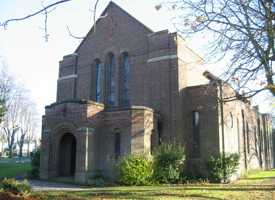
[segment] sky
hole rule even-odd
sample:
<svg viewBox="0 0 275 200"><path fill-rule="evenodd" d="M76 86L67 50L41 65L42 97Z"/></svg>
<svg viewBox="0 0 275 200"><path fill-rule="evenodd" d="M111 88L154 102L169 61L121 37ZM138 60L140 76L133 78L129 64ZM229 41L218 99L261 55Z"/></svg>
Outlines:
<svg viewBox="0 0 275 200"><path fill-rule="evenodd" d="M44 115L44 107L56 101L56 90L59 62L65 54L72 54L81 41L69 36L66 26L68 26L73 34L77 36L85 36L93 24L93 15L92 11L95 0L75 0L59 6L50 13L48 17L48 28L49 38L48 42L45 41L43 27L44 17L42 14L27 20L19 22L11 22L6 29L0 28L0 60L8 66L9 70L20 83L30 91L31 98L36 104L40 116ZM158 0L115 0L113 1L147 26L156 31L167 29L172 32L176 30L170 21L173 16L173 12L168 12L165 8L157 11L154 7L162 1ZM0 0L0 22L10 18L22 17L41 8L41 0ZM190 40L190 45L196 52L200 53L204 38ZM110 0L100 0L98 6L97 15L98 17L108 4ZM45 0L43 5L46 5L57 0ZM212 66L211 70L215 72L215 67ZM263 106L261 106L264 112L267 109Z"/></svg>

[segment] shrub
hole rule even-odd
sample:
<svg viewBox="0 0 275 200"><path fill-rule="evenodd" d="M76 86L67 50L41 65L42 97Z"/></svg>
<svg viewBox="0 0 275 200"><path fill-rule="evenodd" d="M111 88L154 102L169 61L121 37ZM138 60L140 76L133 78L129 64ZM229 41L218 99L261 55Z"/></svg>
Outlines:
<svg viewBox="0 0 275 200"><path fill-rule="evenodd" d="M210 181L215 182L219 182L223 181L224 182L228 182L230 177L231 176L236 172L239 164L239 155L235 153L231 154L225 154L224 157L224 159L222 155L216 156L211 156L207 163L207 165L209 172L209 177Z"/></svg>
<svg viewBox="0 0 275 200"><path fill-rule="evenodd" d="M31 191L31 187L27 180L25 180L22 182L20 182L14 179L9 179L5 178L1 183L1 186L4 191L13 193L14 194L25 194L30 192Z"/></svg>
<svg viewBox="0 0 275 200"><path fill-rule="evenodd" d="M165 144L159 146L154 153L154 172L153 176L155 181L159 183L176 183L180 181L183 169L185 158L184 148L182 146L174 144Z"/></svg>
<svg viewBox="0 0 275 200"><path fill-rule="evenodd" d="M127 185L147 185L151 183L152 171L152 161L148 158L143 155L132 154L124 157L119 164L120 177L119 179L122 184Z"/></svg>
<svg viewBox="0 0 275 200"><path fill-rule="evenodd" d="M40 160L40 152L41 152L39 148L37 149L32 152L31 153L31 166L32 168L30 173L30 177L33 178L38 178L39 176Z"/></svg>

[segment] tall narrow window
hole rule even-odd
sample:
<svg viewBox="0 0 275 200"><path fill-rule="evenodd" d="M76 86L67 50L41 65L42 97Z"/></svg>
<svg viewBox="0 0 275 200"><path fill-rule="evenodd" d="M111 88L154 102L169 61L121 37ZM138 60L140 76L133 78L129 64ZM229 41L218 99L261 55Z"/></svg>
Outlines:
<svg viewBox="0 0 275 200"><path fill-rule="evenodd" d="M107 105L112 106L116 105L115 104L115 58L113 54L111 52L108 56L107 66L108 72L108 84L107 93L108 91L107 98Z"/></svg>
<svg viewBox="0 0 275 200"><path fill-rule="evenodd" d="M121 76L122 76L121 93L122 91L121 97L122 105L127 106L130 104L129 93L129 80L130 68L129 57L128 53L123 53L122 58L122 65L121 72L122 70Z"/></svg>
<svg viewBox="0 0 275 200"><path fill-rule="evenodd" d="M237 137L238 141L238 153L240 154L241 153L240 142L240 127L239 120L237 117L237 135L238 139Z"/></svg>
<svg viewBox="0 0 275 200"><path fill-rule="evenodd" d="M262 147L263 147L262 143L262 139L261 126L260 120L258 117L257 122L258 131L259 145L259 157L260 167L262 168L263 163L262 154Z"/></svg>
<svg viewBox="0 0 275 200"><path fill-rule="evenodd" d="M161 145L162 141L162 124L159 119L157 122L157 130L158 140L158 144Z"/></svg>
<svg viewBox="0 0 275 200"><path fill-rule="evenodd" d="M254 143L256 155L258 156L258 152L257 143L258 145L257 136L257 129L255 125L254 127Z"/></svg>
<svg viewBox="0 0 275 200"><path fill-rule="evenodd" d="M121 141L120 133L118 132L119 133L115 133L115 150L114 148L115 154L115 159L118 159L119 158L121 153L121 149L120 145Z"/></svg>
<svg viewBox="0 0 275 200"><path fill-rule="evenodd" d="M193 127L193 150L194 156L199 156L200 154L200 116L198 111L193 111L192 114L192 119L193 123L192 121Z"/></svg>
<svg viewBox="0 0 275 200"><path fill-rule="evenodd" d="M98 60L95 61L96 67L96 99L95 97L96 102L102 102L102 83L101 85L102 81L102 65L100 61Z"/></svg>
<svg viewBox="0 0 275 200"><path fill-rule="evenodd" d="M248 122L246 122L246 132L247 136L246 134L247 138L247 151L249 155L250 152L250 134Z"/></svg>
<svg viewBox="0 0 275 200"><path fill-rule="evenodd" d="M246 131L245 125L245 121L244 110L241 110L242 118L242 126L243 138L242 136L243 140L243 148L245 165L245 169L247 169L247 158L246 143L246 134L245 129Z"/></svg>

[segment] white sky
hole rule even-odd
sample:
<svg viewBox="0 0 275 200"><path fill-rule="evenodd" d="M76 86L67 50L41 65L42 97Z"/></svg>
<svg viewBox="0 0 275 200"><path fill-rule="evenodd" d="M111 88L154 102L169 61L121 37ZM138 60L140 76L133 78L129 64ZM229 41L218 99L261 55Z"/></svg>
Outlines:
<svg viewBox="0 0 275 200"><path fill-rule="evenodd" d="M9 69L20 82L24 83L25 87L30 90L31 97L36 104L40 115L44 114L44 106L53 103L56 97L56 85L58 73L58 64L63 56L74 52L80 41L69 36L66 27L68 25L74 35L81 36L85 36L88 31L91 27L93 23L92 14L89 10L94 5L92 0L75 0L58 7L48 16L48 25L49 41L45 42L43 35L43 23L44 19L43 15L37 16L28 20L19 22L11 22L6 30L0 28L0 61L3 60L9 67ZM157 0L115 0L114 2L123 8L128 12L147 26L155 31L167 29L175 31L171 23L172 14L163 9L156 11L155 6L161 1ZM0 22L9 18L21 17L34 11L41 7L41 0L0 0ZM109 0L100 0L97 12L97 17L109 3ZM201 47L202 40L192 40L191 43L192 48L196 51ZM43 4L46 5L57 0L48 0Z"/></svg>

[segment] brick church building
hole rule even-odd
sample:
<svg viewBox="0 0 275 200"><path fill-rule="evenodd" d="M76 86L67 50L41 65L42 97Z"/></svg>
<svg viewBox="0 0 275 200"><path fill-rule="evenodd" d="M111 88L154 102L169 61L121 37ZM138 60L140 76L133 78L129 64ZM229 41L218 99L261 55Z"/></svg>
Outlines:
<svg viewBox="0 0 275 200"><path fill-rule="evenodd" d="M220 103L222 99L236 94L232 88L208 72L203 72L202 67L203 59L189 48L183 38L177 33L170 33L166 30L155 32L141 23L113 2L110 2L100 18L77 48L74 53L63 57L59 64L59 77L57 81L57 94L56 103L46 106L42 124L42 149L40 175L42 179L50 179L58 177L73 177L76 182L87 183L94 173L99 170L107 177L115 177L114 166L121 156L131 153L141 153L149 155L154 147L162 143L181 143L185 148L187 159L187 165L193 173L206 173L205 161L212 155L230 152L240 154L241 160L238 174L253 168L269 168L273 165L271 136L271 118L268 114L261 115L256 107L251 108L249 101L242 99L234 101Z"/></svg>

